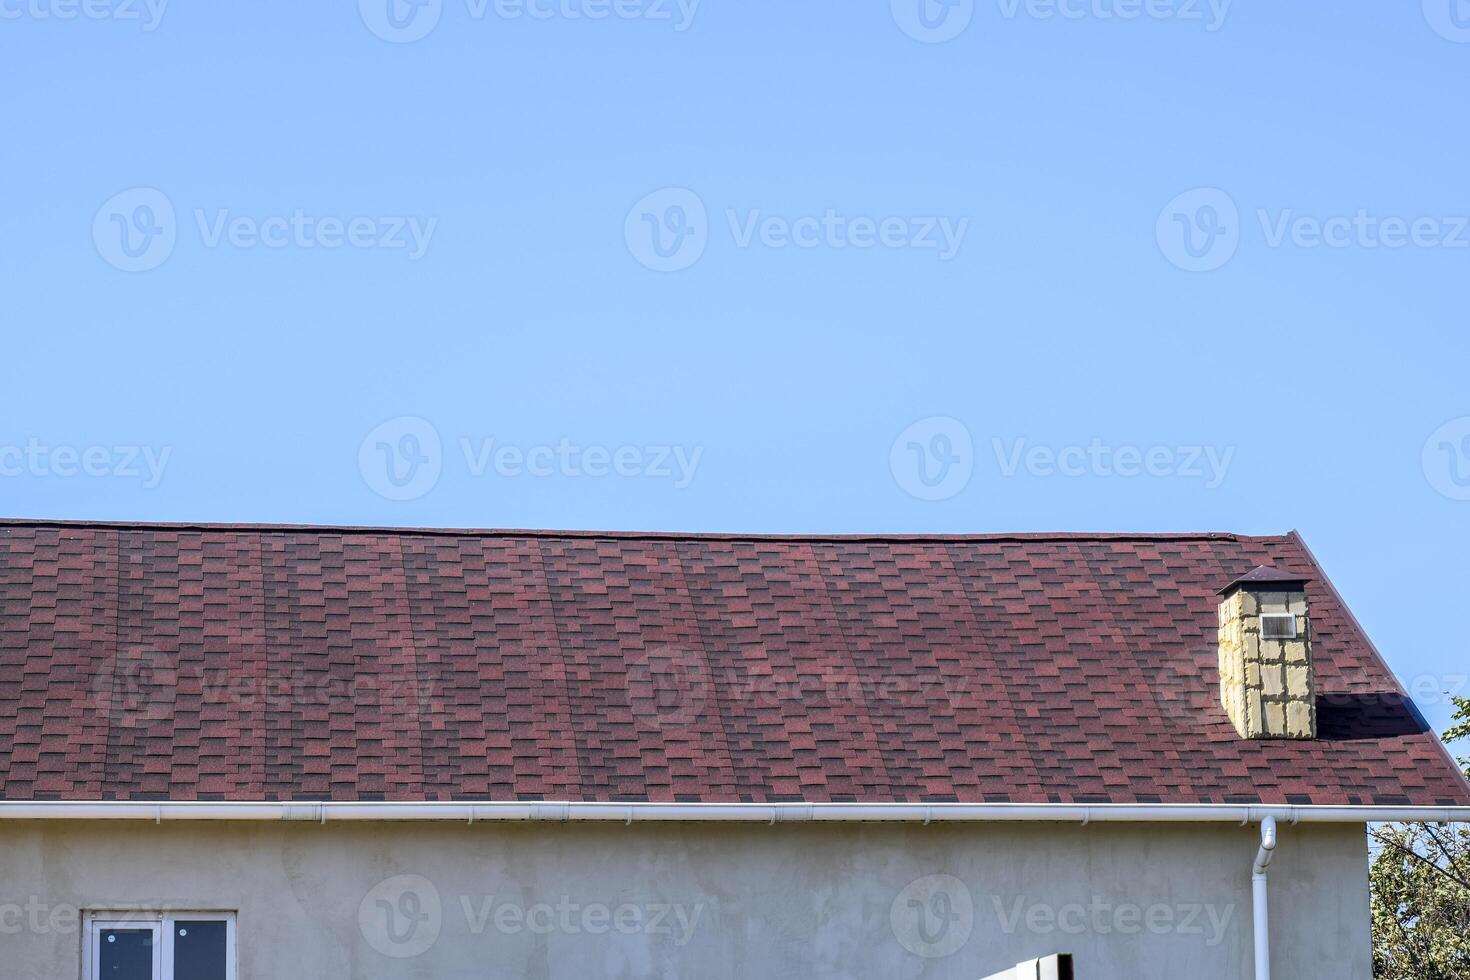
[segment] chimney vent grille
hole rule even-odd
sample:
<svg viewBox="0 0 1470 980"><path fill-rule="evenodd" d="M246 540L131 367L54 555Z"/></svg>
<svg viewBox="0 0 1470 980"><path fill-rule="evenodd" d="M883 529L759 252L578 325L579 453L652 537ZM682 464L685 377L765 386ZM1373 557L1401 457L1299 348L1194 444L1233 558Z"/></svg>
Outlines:
<svg viewBox="0 0 1470 980"><path fill-rule="evenodd" d="M1293 640L1298 639L1297 620L1295 615L1287 614L1263 614L1260 618L1261 638L1269 640Z"/></svg>

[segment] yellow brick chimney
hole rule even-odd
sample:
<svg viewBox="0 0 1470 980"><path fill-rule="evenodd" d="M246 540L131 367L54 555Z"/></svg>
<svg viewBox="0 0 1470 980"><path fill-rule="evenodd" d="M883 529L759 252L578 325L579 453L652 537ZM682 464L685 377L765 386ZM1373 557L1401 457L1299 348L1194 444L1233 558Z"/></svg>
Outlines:
<svg viewBox="0 0 1470 980"><path fill-rule="evenodd" d="M1231 583L1220 593L1218 645L1222 705L1242 739L1312 739L1317 737L1316 689L1312 663L1311 632L1305 578L1263 565Z"/></svg>

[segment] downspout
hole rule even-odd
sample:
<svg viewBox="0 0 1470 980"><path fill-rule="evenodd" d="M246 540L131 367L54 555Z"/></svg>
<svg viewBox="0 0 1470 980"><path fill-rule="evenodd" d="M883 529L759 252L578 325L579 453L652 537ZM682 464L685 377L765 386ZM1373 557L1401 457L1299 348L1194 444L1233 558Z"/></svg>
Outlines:
<svg viewBox="0 0 1470 980"><path fill-rule="evenodd" d="M1253 868L1252 882L1253 888L1254 934L1255 980L1270 980L1270 948L1269 925L1268 874L1277 843L1277 827L1275 817L1268 816L1261 822L1261 843Z"/></svg>

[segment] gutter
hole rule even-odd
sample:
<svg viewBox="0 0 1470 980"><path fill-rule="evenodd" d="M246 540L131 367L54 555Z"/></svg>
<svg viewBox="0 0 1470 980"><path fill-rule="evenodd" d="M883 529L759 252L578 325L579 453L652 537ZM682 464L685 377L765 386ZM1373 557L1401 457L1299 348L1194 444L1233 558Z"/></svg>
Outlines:
<svg viewBox="0 0 1470 980"><path fill-rule="evenodd" d="M385 822L451 821L472 824L478 822L731 822L757 824L879 822L920 824L1005 822L1100 823L1234 823L1240 825L1280 821L1294 825L1304 823L1362 824L1384 822L1421 823L1470 823L1470 807L1405 807L1148 804L1072 804L754 803L460 802L68 802L0 802L0 820L228 821Z"/></svg>

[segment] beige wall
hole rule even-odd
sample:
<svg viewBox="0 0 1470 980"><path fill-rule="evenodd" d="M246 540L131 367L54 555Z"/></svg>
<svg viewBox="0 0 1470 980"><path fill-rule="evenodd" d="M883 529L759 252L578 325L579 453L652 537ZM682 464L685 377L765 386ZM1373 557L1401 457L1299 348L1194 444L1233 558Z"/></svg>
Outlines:
<svg viewBox="0 0 1470 980"><path fill-rule="evenodd" d="M1024 959L1054 952L1074 952L1081 980L1242 980L1251 974L1250 866L1258 838L1255 828L1093 825L780 826L704 825L172 824L0 822L0 975L8 980L79 977L81 940L74 911L139 905L239 912L240 980L296 978L514 978L687 980L873 978L888 980L975 980ZM1274 966L1288 980L1371 980L1366 856L1362 827L1286 828L1272 875Z"/></svg>

